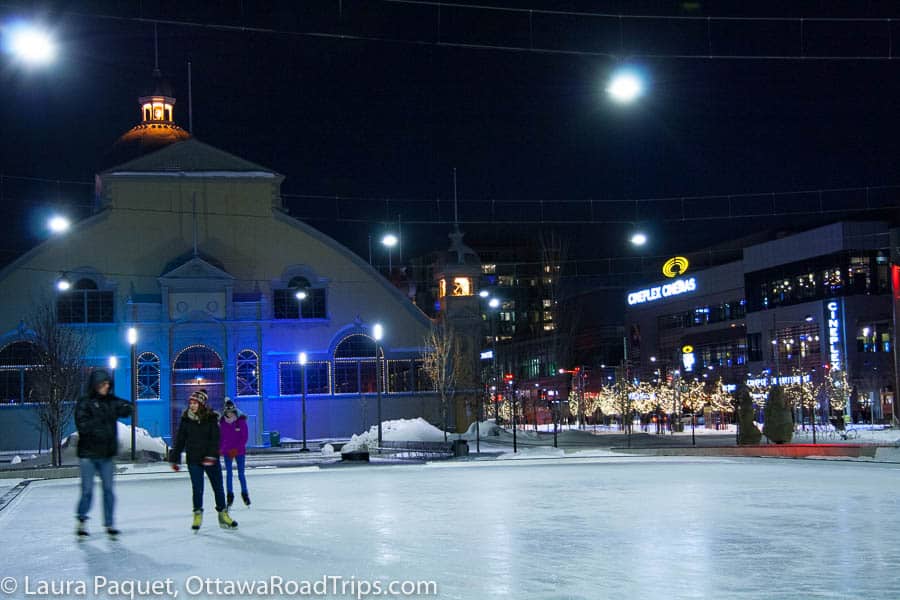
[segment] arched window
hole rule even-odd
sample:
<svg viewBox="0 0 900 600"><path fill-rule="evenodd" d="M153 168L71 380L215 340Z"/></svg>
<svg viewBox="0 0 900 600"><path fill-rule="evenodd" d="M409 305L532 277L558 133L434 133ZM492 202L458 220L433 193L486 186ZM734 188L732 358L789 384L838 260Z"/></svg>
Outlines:
<svg viewBox="0 0 900 600"><path fill-rule="evenodd" d="M82 277L69 290L60 292L57 298L57 318L60 323L91 323L114 322L114 295L112 291L99 289L97 282L90 278Z"/></svg>
<svg viewBox="0 0 900 600"><path fill-rule="evenodd" d="M251 350L244 350L237 354L236 371L236 396L259 396L259 359L257 354Z"/></svg>
<svg viewBox="0 0 900 600"><path fill-rule="evenodd" d="M351 393L373 393L377 392L376 381L376 344L374 339L365 334L351 334L343 339L336 348L334 354L334 394Z"/></svg>
<svg viewBox="0 0 900 600"><path fill-rule="evenodd" d="M155 354L151 352L142 352L137 359L138 381L138 398L143 399L156 400L160 398L161 381L160 358Z"/></svg>
<svg viewBox="0 0 900 600"><path fill-rule="evenodd" d="M274 315L276 319L327 319L327 288L319 286L315 288L306 277L298 276L291 278L285 289L276 289L273 294L274 308ZM297 297L297 293L301 291L305 293L302 299Z"/></svg>
<svg viewBox="0 0 900 600"><path fill-rule="evenodd" d="M33 388L32 373L33 369L37 366L39 361L37 349L33 343L26 341L19 341L8 344L0 352L0 403L29 402Z"/></svg>

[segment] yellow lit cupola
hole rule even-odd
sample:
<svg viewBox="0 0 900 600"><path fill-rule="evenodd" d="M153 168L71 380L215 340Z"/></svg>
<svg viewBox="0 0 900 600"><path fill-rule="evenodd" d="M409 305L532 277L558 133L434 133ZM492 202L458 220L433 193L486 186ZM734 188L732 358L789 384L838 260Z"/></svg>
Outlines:
<svg viewBox="0 0 900 600"><path fill-rule="evenodd" d="M159 69L155 69L153 75L153 85L146 95L139 97L142 114L142 123L147 124L153 123L174 125L173 111L175 100L171 85L163 79Z"/></svg>
<svg viewBox="0 0 900 600"><path fill-rule="evenodd" d="M190 134L174 123L174 106L176 102L172 86L162 75L157 67L153 73L152 81L138 98L141 114L141 122L120 137L104 161L106 167L117 165L157 150L168 145L189 139Z"/></svg>

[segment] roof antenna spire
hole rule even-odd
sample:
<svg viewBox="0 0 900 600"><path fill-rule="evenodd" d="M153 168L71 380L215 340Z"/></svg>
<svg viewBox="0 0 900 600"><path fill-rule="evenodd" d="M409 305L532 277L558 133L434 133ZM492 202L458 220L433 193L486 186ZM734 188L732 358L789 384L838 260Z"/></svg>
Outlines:
<svg viewBox="0 0 900 600"><path fill-rule="evenodd" d="M459 231L458 212L457 181L457 170L454 166L453 173L454 195L454 229L457 233Z"/></svg>
<svg viewBox="0 0 900 600"><path fill-rule="evenodd" d="M160 73L158 63L158 32L157 25L158 24L154 23L154 75L159 77Z"/></svg>

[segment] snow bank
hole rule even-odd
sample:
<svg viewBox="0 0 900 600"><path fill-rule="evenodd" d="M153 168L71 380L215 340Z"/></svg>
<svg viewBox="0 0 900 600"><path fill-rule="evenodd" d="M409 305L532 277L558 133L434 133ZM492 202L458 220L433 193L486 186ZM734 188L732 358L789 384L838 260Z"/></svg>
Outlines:
<svg viewBox="0 0 900 600"><path fill-rule="evenodd" d="M402 419L382 422L382 439L386 441L409 441L444 442L444 432L420 417L415 419ZM367 451L377 447L378 437L377 425L373 425L369 430L360 434L354 434L348 443L343 446L341 452L345 453L359 451Z"/></svg>
<svg viewBox="0 0 900 600"><path fill-rule="evenodd" d="M489 420L478 423L472 423L464 434L462 434L463 439L470 440L476 440L476 426L479 426L479 434L481 438L492 436L496 437L500 435L501 428L497 426L493 420Z"/></svg>
<svg viewBox="0 0 900 600"><path fill-rule="evenodd" d="M136 451L140 452L144 451L157 454L165 460L167 448L166 444L162 438L152 437L146 429L137 426L135 433L135 441ZM130 455L131 447L131 427L118 420L117 427L118 450L120 455L126 454ZM79 437L76 431L63 440L62 444L65 449L70 449L73 456L76 449Z"/></svg>
<svg viewBox="0 0 900 600"><path fill-rule="evenodd" d="M324 456L333 456L336 454L332 445L333 444L326 444L321 447L321 454Z"/></svg>
<svg viewBox="0 0 900 600"><path fill-rule="evenodd" d="M11 464L20 464L22 463L22 459L18 454L11 459Z"/></svg>

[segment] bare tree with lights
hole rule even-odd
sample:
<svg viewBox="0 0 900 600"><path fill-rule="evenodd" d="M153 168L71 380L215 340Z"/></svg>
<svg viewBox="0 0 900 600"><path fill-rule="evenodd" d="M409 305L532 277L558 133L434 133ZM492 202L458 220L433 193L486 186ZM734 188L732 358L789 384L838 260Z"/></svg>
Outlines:
<svg viewBox="0 0 900 600"><path fill-rule="evenodd" d="M76 402L83 389L85 362L84 357L90 345L90 339L85 329L64 326L59 323L55 303L48 299L34 304L32 311L26 319L26 325L30 332L30 341L34 344L37 364L30 370L33 379L32 396L28 399L36 404L40 423L47 429L50 438L53 465L58 466L62 465L62 435L67 425L73 418Z"/></svg>
<svg viewBox="0 0 900 600"><path fill-rule="evenodd" d="M423 367L433 389L440 397L441 417L441 426L444 433L444 440L447 441L449 404L456 392L458 381L467 381L466 365L459 340L452 327L442 322L433 326L426 336L424 345L427 349L423 354Z"/></svg>

